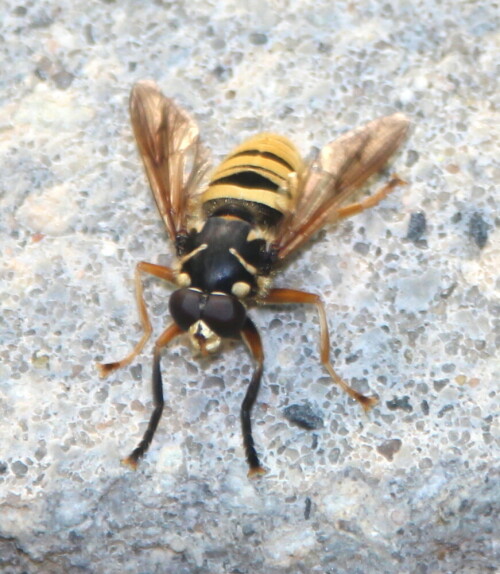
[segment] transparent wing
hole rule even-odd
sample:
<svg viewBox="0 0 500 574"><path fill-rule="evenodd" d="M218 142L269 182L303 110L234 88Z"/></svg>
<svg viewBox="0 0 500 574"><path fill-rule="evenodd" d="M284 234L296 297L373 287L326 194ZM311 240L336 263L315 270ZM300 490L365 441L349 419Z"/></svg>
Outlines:
<svg viewBox="0 0 500 574"><path fill-rule="evenodd" d="M310 165L302 179L299 195L294 210L282 223L276 250L278 259L282 260L308 240L316 232L326 224L335 221L340 215L340 209L345 200L372 175L381 169L395 151L399 148L406 136L410 122L402 113L380 118L358 128L348 132L324 147Z"/></svg>
<svg viewBox="0 0 500 574"><path fill-rule="evenodd" d="M186 232L189 218L197 206L197 200L201 192L201 181L208 168L208 154L201 144L197 125L185 111L163 95L154 82L140 81L133 86L130 97L130 113L134 134L157 205L172 240L175 241L178 234Z"/></svg>

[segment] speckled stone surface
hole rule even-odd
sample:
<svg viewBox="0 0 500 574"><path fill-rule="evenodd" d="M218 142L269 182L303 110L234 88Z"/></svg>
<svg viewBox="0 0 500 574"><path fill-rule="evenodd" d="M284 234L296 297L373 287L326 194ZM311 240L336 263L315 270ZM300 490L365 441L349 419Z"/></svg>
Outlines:
<svg viewBox="0 0 500 574"><path fill-rule="evenodd" d="M498 4L488 0L401 1L181 1L76 3L32 0L2 3L0 62L0 572L5 573L398 573L493 573L499 564L498 328L500 255L497 206L499 177ZM216 161L246 136L264 130L287 134L306 156L344 131L384 114L402 111L413 120L412 134L391 165L408 183L375 208L322 232L277 278L276 285L321 292L327 307L336 370L356 389L377 394L381 402L367 415L334 385L318 362L318 322L313 310L299 307L255 309L252 313L265 342L267 356L263 387L253 414L255 438L268 475L250 482L241 443L239 409L252 368L243 345L229 344L220 358L197 360L182 341L165 351L163 363L166 409L152 447L136 473L119 464L140 439L150 413L151 342L134 364L102 380L94 361L120 359L140 336L134 297L133 268L140 259L167 264L174 258L136 153L126 108L131 84L149 77L196 116ZM168 286L148 280L146 298L157 335L168 324ZM292 405L309 405L322 425L307 431L289 422L283 410ZM372 190L383 184L388 172L372 183Z"/></svg>

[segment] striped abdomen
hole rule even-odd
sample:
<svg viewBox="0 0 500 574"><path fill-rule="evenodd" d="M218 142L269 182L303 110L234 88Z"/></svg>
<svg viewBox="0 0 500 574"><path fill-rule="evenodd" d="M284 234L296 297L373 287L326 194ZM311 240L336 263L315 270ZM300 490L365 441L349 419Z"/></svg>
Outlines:
<svg viewBox="0 0 500 574"><path fill-rule="evenodd" d="M274 225L293 208L298 182L303 170L302 160L297 150L288 139L275 134L261 133L245 141L228 155L212 174L207 190L203 193L202 200L204 212L207 216L218 215L233 215L257 225L270 226Z"/></svg>

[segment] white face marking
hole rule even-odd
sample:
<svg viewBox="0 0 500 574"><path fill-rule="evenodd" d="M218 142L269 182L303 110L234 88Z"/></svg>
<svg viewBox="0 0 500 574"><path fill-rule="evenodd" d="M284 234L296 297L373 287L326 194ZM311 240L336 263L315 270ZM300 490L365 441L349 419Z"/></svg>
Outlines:
<svg viewBox="0 0 500 574"><path fill-rule="evenodd" d="M241 281L236 281L232 286L231 290L232 294L236 296L239 299L246 297L249 293L251 289L251 287L248 283Z"/></svg>
<svg viewBox="0 0 500 574"><path fill-rule="evenodd" d="M177 283L179 287L189 287L191 284L191 279L188 273L185 272L181 272L177 277Z"/></svg>
<svg viewBox="0 0 500 574"><path fill-rule="evenodd" d="M215 353L221 347L221 338L210 329L204 321L199 320L192 325L189 329L190 340L193 347L196 351L200 351L203 355L209 353Z"/></svg>

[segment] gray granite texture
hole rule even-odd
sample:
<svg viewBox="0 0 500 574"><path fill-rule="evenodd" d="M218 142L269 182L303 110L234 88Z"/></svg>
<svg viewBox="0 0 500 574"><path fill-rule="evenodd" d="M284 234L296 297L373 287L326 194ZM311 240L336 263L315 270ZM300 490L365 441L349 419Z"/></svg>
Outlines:
<svg viewBox="0 0 500 574"><path fill-rule="evenodd" d="M498 2L483 0L357 0L105 1L0 1L0 572L9 574L28 573L295 573L487 573L499 567L498 323L500 253L497 208L499 196ZM269 474L258 480L247 479L238 412L251 372L251 362L242 344L229 344L217 359L199 360L182 340L165 351L162 362L167 407L150 451L135 473L119 464L141 437L152 407L150 388L152 342L131 366L100 380L94 361L120 359L141 336L134 299L133 268L141 260L170 264L174 256L136 154L126 104L132 83L149 77L195 115L216 161L246 136L265 130L288 135L306 156L348 129L382 115L402 111L412 119L412 134L390 167L408 182L377 207L322 232L276 279L276 285L322 293L327 309L336 371L357 389L379 395L379 404L367 415L332 383L319 363L317 318L313 310L297 306L253 310L267 353L263 387L253 414L256 442ZM146 297L156 335L168 324L168 286L148 280ZM302 429L284 416L291 405L309 406L317 427ZM360 193L383 186L389 170Z"/></svg>

